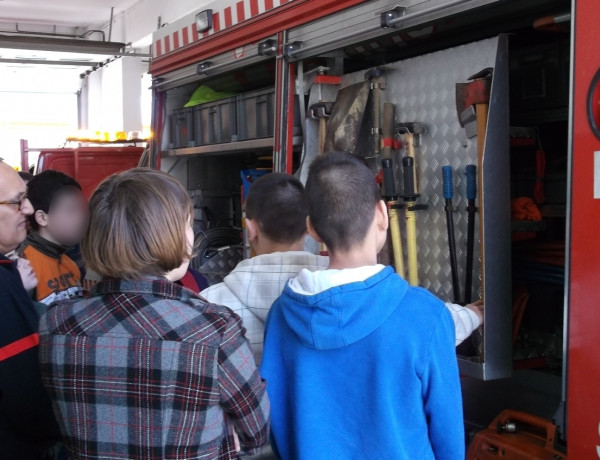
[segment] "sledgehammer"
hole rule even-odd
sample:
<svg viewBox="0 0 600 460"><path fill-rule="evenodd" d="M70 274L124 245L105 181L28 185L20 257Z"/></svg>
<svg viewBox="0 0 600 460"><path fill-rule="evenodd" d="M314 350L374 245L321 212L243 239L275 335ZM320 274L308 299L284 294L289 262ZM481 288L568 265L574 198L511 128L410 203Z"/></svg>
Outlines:
<svg viewBox="0 0 600 460"><path fill-rule="evenodd" d="M417 122L409 122L405 123L400 123L396 124L395 129L398 134L403 135L406 145L406 152L407 156L412 158L414 163L415 157L415 147L420 146L421 144L421 136L427 132L427 128L423 123ZM416 172L416 168L413 168L413 173L414 175L413 180L415 191L418 187Z"/></svg>

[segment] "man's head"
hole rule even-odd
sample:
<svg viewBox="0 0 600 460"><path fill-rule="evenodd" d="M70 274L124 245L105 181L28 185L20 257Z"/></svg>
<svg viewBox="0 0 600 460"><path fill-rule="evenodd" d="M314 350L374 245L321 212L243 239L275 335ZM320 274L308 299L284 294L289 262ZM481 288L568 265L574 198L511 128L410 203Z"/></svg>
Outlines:
<svg viewBox="0 0 600 460"><path fill-rule="evenodd" d="M31 204L27 198L27 187L16 171L0 160L0 254L6 254L14 250L25 240L27 233L26 223L27 221L27 216L32 214L33 210Z"/></svg>
<svg viewBox="0 0 600 460"><path fill-rule="evenodd" d="M324 242L331 254L348 252L364 245L368 238L371 249L375 251L375 256L384 244L387 231L387 210L380 197L380 191L373 174L363 161L354 155L338 152L317 157L311 165L305 191L309 211L308 230L319 240Z"/></svg>
<svg viewBox="0 0 600 460"><path fill-rule="evenodd" d="M259 178L252 184L245 203L246 217L246 225L251 246L254 252L259 255L277 251L296 250L301 250L306 232L306 219L308 212L302 183L292 176L281 173L270 173Z"/></svg>
<svg viewBox="0 0 600 460"><path fill-rule="evenodd" d="M41 236L57 244L69 247L78 244L86 231L88 223L88 210L86 201L80 186L73 178L59 171L47 170L33 177L28 183L28 195L35 211L29 218L32 230L40 233Z"/></svg>

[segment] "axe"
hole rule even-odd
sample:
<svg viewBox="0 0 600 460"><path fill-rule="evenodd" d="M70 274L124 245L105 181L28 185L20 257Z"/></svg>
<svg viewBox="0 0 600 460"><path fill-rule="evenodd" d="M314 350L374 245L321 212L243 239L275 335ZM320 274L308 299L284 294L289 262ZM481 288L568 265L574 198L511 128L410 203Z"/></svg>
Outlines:
<svg viewBox="0 0 600 460"><path fill-rule="evenodd" d="M483 242L482 233L483 227L481 224L483 221L483 179L484 173L483 162L487 124L491 89L493 72L493 68L486 68L468 78L469 83L456 83L456 105L458 118L460 123L465 129L467 137L470 138L477 136L477 169L479 173L477 176L477 189L479 189L480 237L480 246ZM483 251L480 251L483 268ZM482 297L483 295L483 283L482 285Z"/></svg>

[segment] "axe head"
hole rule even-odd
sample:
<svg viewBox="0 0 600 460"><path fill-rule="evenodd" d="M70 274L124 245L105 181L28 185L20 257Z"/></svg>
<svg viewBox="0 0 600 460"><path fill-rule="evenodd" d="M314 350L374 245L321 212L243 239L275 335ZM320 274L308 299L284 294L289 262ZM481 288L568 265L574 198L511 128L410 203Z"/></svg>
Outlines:
<svg viewBox="0 0 600 460"><path fill-rule="evenodd" d="M477 128L475 108L471 105L466 109L459 115L459 121L461 125L465 128L466 135L468 139L476 137L477 133Z"/></svg>
<svg viewBox="0 0 600 460"><path fill-rule="evenodd" d="M490 98L492 70L491 68L487 68L469 78L471 81L467 83L456 83L456 102L457 114L462 127L465 125L463 121L465 111L470 107L479 104L488 104Z"/></svg>

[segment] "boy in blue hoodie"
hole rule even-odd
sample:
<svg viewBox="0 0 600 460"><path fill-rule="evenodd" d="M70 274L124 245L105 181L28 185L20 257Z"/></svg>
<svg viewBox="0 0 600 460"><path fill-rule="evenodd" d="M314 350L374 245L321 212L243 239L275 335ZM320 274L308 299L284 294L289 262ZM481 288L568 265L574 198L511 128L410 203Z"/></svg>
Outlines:
<svg viewBox="0 0 600 460"><path fill-rule="evenodd" d="M271 425L274 450L284 459L393 459L398 460L465 459L461 393L455 349L454 325L450 314L442 302L424 289L411 287L390 268L377 264L377 255L385 242L388 223L387 211L371 172L361 160L350 154L333 153L316 159L311 166L306 186L309 214L307 224L310 235L326 244L331 258L328 269L316 271L303 270L291 280L272 307L268 316L261 373L268 382L267 391L272 404Z"/></svg>

